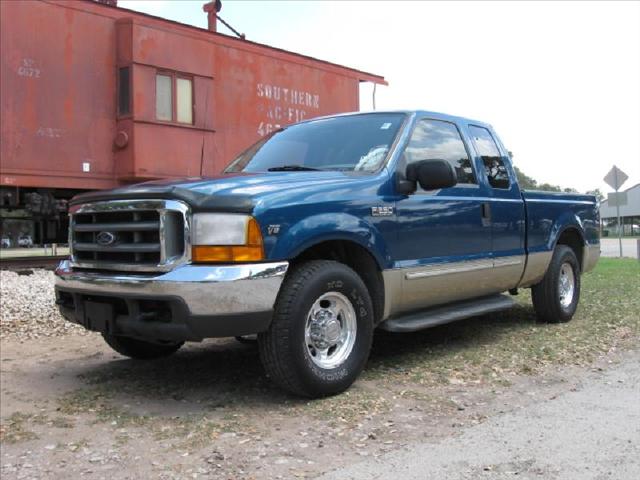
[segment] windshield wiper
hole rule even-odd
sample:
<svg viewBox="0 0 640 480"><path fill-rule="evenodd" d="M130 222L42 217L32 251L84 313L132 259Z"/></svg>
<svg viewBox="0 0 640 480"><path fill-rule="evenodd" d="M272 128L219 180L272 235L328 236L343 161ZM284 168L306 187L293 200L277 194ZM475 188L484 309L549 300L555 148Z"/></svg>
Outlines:
<svg viewBox="0 0 640 480"><path fill-rule="evenodd" d="M283 166L268 168L268 171L317 171L321 170L321 169L310 167L299 165L283 165Z"/></svg>

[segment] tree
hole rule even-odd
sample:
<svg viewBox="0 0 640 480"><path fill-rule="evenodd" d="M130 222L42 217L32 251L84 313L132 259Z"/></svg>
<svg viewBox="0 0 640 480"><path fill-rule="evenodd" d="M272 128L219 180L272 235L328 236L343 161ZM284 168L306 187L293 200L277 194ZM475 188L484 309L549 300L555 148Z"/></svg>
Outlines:
<svg viewBox="0 0 640 480"><path fill-rule="evenodd" d="M539 184L535 179L527 175L514 164L513 167L517 177L518 183L521 189L557 192L574 193L580 193L574 187L563 187L547 183L543 183ZM605 198L603 193L597 188L586 192L588 194L597 196L596 197L599 203Z"/></svg>
<svg viewBox="0 0 640 480"><path fill-rule="evenodd" d="M595 188L597 189L590 190L586 192L587 194L595 196L598 202L601 202L606 198L599 188Z"/></svg>
<svg viewBox="0 0 640 480"><path fill-rule="evenodd" d="M527 189L534 190L539 189L536 180L528 176L523 172L518 167L514 165L513 167L515 171L517 177L518 183L522 189Z"/></svg>
<svg viewBox="0 0 640 480"><path fill-rule="evenodd" d="M544 184L540 184L537 190L549 191L554 192L560 192L562 191L561 187L547 183L542 183Z"/></svg>
<svg viewBox="0 0 640 480"><path fill-rule="evenodd" d="M574 193L578 193L577 189L570 187L563 187L547 183L543 183L539 184L534 178L528 176L524 172L514 165L513 167L515 171L518 181L518 183L521 189L529 190L533 190L557 192Z"/></svg>

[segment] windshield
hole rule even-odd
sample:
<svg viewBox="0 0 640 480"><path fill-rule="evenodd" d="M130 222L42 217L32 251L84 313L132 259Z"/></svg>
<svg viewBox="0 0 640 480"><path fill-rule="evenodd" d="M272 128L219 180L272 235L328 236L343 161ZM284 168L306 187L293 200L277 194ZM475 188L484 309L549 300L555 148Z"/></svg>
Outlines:
<svg viewBox="0 0 640 480"><path fill-rule="evenodd" d="M371 113L321 119L291 126L278 131L256 143L233 161L224 172L255 172L297 170L329 170L373 172L379 168L385 160L405 116L401 113Z"/></svg>

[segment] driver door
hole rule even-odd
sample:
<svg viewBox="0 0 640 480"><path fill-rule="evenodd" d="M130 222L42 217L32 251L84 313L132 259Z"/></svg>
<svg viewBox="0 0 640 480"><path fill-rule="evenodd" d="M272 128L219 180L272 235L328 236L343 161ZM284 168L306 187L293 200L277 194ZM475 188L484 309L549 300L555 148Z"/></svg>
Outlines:
<svg viewBox="0 0 640 480"><path fill-rule="evenodd" d="M453 187L426 192L418 185L416 193L399 197L396 204L398 235L394 256L396 268L402 269L402 311L408 311L491 293L491 272L492 268L491 247L491 225L488 216L488 199L485 185L480 184L468 149L456 124L449 121L432 118L423 118L418 120L399 166L399 175L404 175L407 165L413 162L430 159L444 159L452 164L458 176L458 184Z"/></svg>

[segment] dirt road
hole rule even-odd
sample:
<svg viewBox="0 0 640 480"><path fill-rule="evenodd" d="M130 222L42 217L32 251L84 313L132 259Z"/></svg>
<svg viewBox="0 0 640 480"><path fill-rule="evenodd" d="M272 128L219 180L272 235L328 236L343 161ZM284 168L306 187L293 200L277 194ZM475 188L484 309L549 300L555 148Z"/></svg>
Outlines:
<svg viewBox="0 0 640 480"><path fill-rule="evenodd" d="M372 471L390 473L411 462L417 466L406 475L427 469L449 467L471 475L447 478L476 478L476 473L499 475L506 471L543 472L543 479L558 474L551 453L567 462L585 463L593 468L605 457L597 449L609 451L610 468L617 476L606 478L626 478L624 468L638 468L623 459L637 448L637 407L632 418L629 397L637 392L639 354L634 355L635 365L604 375L595 373L600 367L606 371L619 354L609 354L592 367L549 368L537 376L512 376L508 383L452 381L424 389L373 379L359 381L346 395L311 402L288 397L270 386L260 369L255 347L226 340L188 346L172 358L157 362L133 362L110 352L97 336L70 335L64 338L2 343L2 442L1 471L3 480L56 478L121 479L149 478L170 479L195 478L236 479L309 478L366 460L368 462L328 478L342 478L348 472L365 479ZM605 422L612 430L588 450L579 446L589 431L591 440ZM570 450L548 437L564 419L573 427L563 427ZM494 451L503 433L511 439ZM439 460L430 466L426 458L434 458L433 447ZM582 391L590 400L576 394Z"/></svg>
<svg viewBox="0 0 640 480"><path fill-rule="evenodd" d="M640 354L636 353L629 356L619 365L604 373L592 373L585 376L578 387L558 396L553 396L507 414L499 415L480 425L466 429L462 435L437 442L426 442L413 445L398 452L386 454L371 462L362 462L322 476L322 480L364 480L445 478L449 480L518 478L523 479L611 479L630 480L640 478Z"/></svg>

